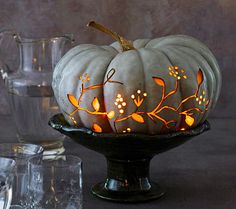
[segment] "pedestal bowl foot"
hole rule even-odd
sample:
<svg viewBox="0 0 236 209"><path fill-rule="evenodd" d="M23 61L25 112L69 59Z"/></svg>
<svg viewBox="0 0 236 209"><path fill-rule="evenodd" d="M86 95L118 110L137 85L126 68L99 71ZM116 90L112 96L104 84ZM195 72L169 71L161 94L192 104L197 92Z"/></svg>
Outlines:
<svg viewBox="0 0 236 209"><path fill-rule="evenodd" d="M105 186L106 182L102 182L93 186L91 191L93 195L102 199L115 202L127 203L131 203L144 202L158 199L162 197L165 193L165 191L157 184L153 182L151 182L151 189L147 190L149 191L137 192L113 192L106 189Z"/></svg>

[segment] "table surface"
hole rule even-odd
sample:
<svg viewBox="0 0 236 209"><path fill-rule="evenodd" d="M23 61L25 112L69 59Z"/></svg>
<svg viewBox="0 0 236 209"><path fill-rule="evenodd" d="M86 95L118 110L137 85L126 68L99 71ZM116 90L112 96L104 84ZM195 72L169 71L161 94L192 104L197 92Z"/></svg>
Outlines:
<svg viewBox="0 0 236 209"><path fill-rule="evenodd" d="M236 119L209 119L212 129L188 142L183 145L169 151L156 156L151 163L151 178L165 188L167 192L164 198L146 203L134 204L127 204L113 203L101 200L94 197L90 194L90 189L92 185L100 181L103 181L106 175L106 165L105 158L101 155L93 151L87 149L75 143L67 137L65 141L66 153L78 155L84 161L83 179L84 193L84 209L163 209L236 209L236 137L233 131L236 126ZM0 116L0 142L16 142L15 130L10 116Z"/></svg>

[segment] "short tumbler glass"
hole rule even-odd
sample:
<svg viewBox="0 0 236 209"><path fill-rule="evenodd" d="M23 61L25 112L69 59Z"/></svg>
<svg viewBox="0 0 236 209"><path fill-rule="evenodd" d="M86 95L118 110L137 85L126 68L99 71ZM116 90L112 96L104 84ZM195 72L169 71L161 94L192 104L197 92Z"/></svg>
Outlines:
<svg viewBox="0 0 236 209"><path fill-rule="evenodd" d="M33 157L38 158L43 155L43 149L41 146L37 145L30 144L12 143L2 143L4 144L0 144L0 156L10 158L15 160L16 164L16 171L14 177L13 184L12 205L16 207L16 206L24 208L26 207L26 201L28 194L28 162L29 158L35 156Z"/></svg>
<svg viewBox="0 0 236 209"><path fill-rule="evenodd" d="M29 200L28 205L33 209L82 209L82 163L81 159L75 156L69 155L45 155L40 159L32 157L29 161Z"/></svg>
<svg viewBox="0 0 236 209"><path fill-rule="evenodd" d="M0 157L0 209L9 209L12 199L12 185L15 169L15 164L16 164L14 160L8 158L4 158Z"/></svg>

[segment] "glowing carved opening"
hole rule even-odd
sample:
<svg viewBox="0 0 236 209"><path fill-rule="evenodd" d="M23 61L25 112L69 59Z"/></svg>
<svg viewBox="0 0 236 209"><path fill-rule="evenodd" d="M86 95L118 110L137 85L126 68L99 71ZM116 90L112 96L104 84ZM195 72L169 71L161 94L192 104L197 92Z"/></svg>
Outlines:
<svg viewBox="0 0 236 209"><path fill-rule="evenodd" d="M141 90L137 90L137 95L138 93L137 99L136 97L133 93L131 96L131 97L133 100L133 101L137 107L140 107L142 104L144 100L144 97L148 96L147 95L147 93L143 93L143 98L141 98Z"/></svg>
<svg viewBox="0 0 236 209"><path fill-rule="evenodd" d="M98 133L102 133L102 129L99 125L95 123L94 125L93 123L92 129L93 131Z"/></svg>
<svg viewBox="0 0 236 209"><path fill-rule="evenodd" d="M163 123L163 127L168 129L171 128L175 128L176 131L180 130L183 131L188 127L193 126L195 122L194 113L199 112L197 113L203 114L208 108L210 100L206 98L206 91L203 89L200 95L199 90L202 83L203 83L204 77L203 73L201 69L198 70L196 77L197 83L198 85L195 93L181 100L177 107L171 106L163 105L166 99L170 97L175 94L178 90L179 86L179 81L182 79L187 79L186 71L182 69L177 66L170 66L168 68L170 76L174 78L176 83L175 88L171 91L166 93L166 85L165 80L159 77L152 77L155 84L161 88L161 100L157 104L154 109L148 112L143 112L139 111L139 107L145 102L145 98L149 95L145 92L142 92L139 88L134 94L130 95L130 97L136 107L134 111L125 116L122 116L125 112L127 104L121 93L117 94L116 98L114 102L114 108L117 108L118 114L114 120L113 124L116 131L117 132L116 124L126 120L131 119L135 122L140 123L140 124L145 123L145 115L155 123L158 121ZM107 112L100 111L100 105L99 98L95 97L91 103L92 108L93 107L94 111L81 107L80 103L83 96L85 92L93 90L99 88L101 88L108 83L114 83L122 85L123 83L116 81L111 80L111 79L115 73L115 69L111 69L108 73L106 79L104 83L85 87L85 83L91 79L87 74L80 76L80 80L82 81L81 90L81 94L77 100L73 95L69 94L67 96L69 101L76 109L72 112L70 114L66 113L70 118L75 125L77 125L77 122L73 116L77 111L83 111L89 114L94 115L98 115L105 116L109 119L113 119L115 116L115 111L111 110ZM164 118L159 115L164 110L175 111L178 115L183 116L182 119L181 125L177 127L177 121L173 120L168 121ZM192 107L185 110L181 110L184 104L191 99L195 99L194 100L198 107ZM94 123L91 127L93 131L100 133L103 131L102 127L98 124ZM131 128L128 127L122 131L124 133L131 132ZM199 106L204 107L200 110ZM188 126L183 125L183 121L186 125Z"/></svg>
<svg viewBox="0 0 236 209"><path fill-rule="evenodd" d="M181 69L177 66L170 66L169 68L168 66L169 74L169 75L174 77L178 79L179 80L182 78L187 79L187 76L185 74L185 70L183 69Z"/></svg>
<svg viewBox="0 0 236 209"><path fill-rule="evenodd" d="M85 87L85 83L90 80L90 77L89 77L86 72L82 77L81 75L79 79L82 81L81 89L81 93L78 99L78 100L72 95L71 94L67 94L68 99L69 101L76 109L69 114L70 113L65 112L75 125L77 125L77 123L73 116L76 112L81 111L83 111L89 114L94 115L104 115L111 119L115 116L115 112L112 110L108 112L100 112L100 105L99 101L97 97L95 97L91 104L94 109L94 111L91 111L86 108L81 107L80 104L81 101L83 96L84 96L85 92L93 90L99 88L101 88L108 83L112 83L123 84L120 82L111 80L111 79L115 73L115 69L111 69L108 73L106 79L104 83L96 85L88 86L90 87ZM93 124L93 125L92 129L96 132L102 132L102 128L97 124Z"/></svg>
<svg viewBox="0 0 236 209"><path fill-rule="evenodd" d="M96 96L92 102L92 105L95 111L99 111L100 107L100 104L97 97Z"/></svg>

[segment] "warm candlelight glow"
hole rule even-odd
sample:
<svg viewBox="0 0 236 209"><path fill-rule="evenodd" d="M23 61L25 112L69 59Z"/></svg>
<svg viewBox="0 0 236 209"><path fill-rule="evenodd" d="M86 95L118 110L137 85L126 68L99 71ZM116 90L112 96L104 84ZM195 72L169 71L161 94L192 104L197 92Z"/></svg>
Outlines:
<svg viewBox="0 0 236 209"><path fill-rule="evenodd" d="M177 106L169 106L164 104L165 100L170 97L176 94L179 88L179 83L181 79L186 80L187 78L186 71L178 66L168 66L169 75L175 79L175 88L169 92L166 92L166 84L164 79L160 77L152 77L154 83L161 88L162 95L160 101L157 101L157 103L153 110L145 112L146 111L139 111L139 109L143 104L150 93L145 92L144 93L142 89L134 90L133 94L128 95L127 99L130 98L132 99L133 103L136 107L133 112L126 112L126 108L128 104L124 95L120 92L116 95L113 109L109 110L108 112L100 111L101 106L100 103L101 98L94 97L93 101L91 103L92 110L85 108L81 107L80 102L85 92L91 91L98 88L102 88L104 86L108 83L113 83L117 85L123 85L123 83L116 81L111 80L115 73L115 69L112 69L108 72L107 77L104 83L85 87L86 82L90 80L89 74L80 75L80 80L82 81L81 90L82 88L79 98L75 98L73 95L69 94L67 96L69 101L76 109L70 113L66 113L71 119L75 125L78 125L73 116L77 111L83 111L87 113L92 115L96 115L107 116L108 119L114 119L113 125L116 131L116 124L130 119L136 122L141 124L146 122L147 117L155 123L159 122L163 123L163 126L168 129L173 128L177 131L184 131L188 127L194 126L195 120L194 115L197 113L203 114L208 109L209 101L206 96L206 90L201 87L201 94L199 91L201 85L204 79L203 73L201 69L198 70L196 77L197 84L197 88L194 93L181 100ZM176 113L180 116L182 116L183 126L176 126L177 122L176 120L168 120L164 118L160 113L164 110L172 111ZM183 110L183 105L190 100L195 101L196 106ZM92 130L99 133L103 132L102 128L99 124L93 123ZM131 132L131 128L127 127L122 132L124 133ZM155 99L154 95L152 99ZM202 109L199 108L200 105ZM119 111L114 111L117 109Z"/></svg>

